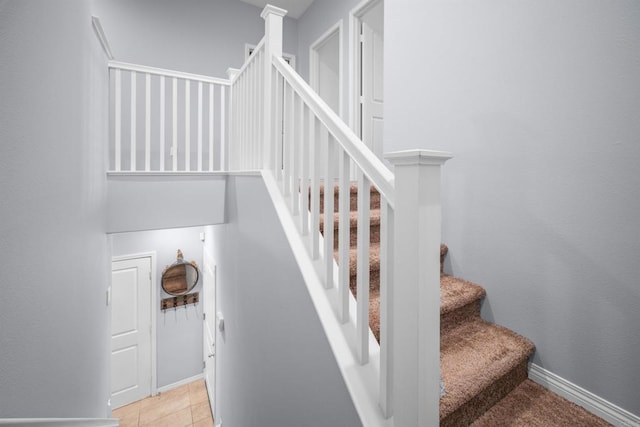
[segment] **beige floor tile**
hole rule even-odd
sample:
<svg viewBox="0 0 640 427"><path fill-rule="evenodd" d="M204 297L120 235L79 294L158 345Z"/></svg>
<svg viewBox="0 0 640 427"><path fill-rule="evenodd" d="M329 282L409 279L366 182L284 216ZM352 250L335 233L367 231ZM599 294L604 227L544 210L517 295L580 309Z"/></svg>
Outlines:
<svg viewBox="0 0 640 427"><path fill-rule="evenodd" d="M212 418L210 406L208 400L203 402L191 405L192 414L192 418L194 422L209 418Z"/></svg>
<svg viewBox="0 0 640 427"><path fill-rule="evenodd" d="M186 395L188 396L189 390L189 385L187 384L182 386L165 392L159 393L155 396L147 398L141 401L140 402L140 409L142 410L168 401L177 399Z"/></svg>
<svg viewBox="0 0 640 427"><path fill-rule="evenodd" d="M199 427L213 427L214 423L212 417L206 387L204 380L199 380L177 388L114 410L112 416L120 419L120 427L137 427L141 426L168 427L194 426Z"/></svg>
<svg viewBox="0 0 640 427"><path fill-rule="evenodd" d="M204 380L200 380L189 384L189 390L191 402L193 404L200 403L208 400L208 395L206 387Z"/></svg>
<svg viewBox="0 0 640 427"><path fill-rule="evenodd" d="M139 421L141 425L149 423L156 419L162 418L185 409L189 409L190 405L190 402L188 393L182 393L172 398L160 399L159 402L146 408L141 408Z"/></svg>
<svg viewBox="0 0 640 427"><path fill-rule="evenodd" d="M180 410L172 413L163 417L153 420L148 423L140 423L141 427L145 426L162 427L191 427L192 425L191 411L189 407Z"/></svg>
<svg viewBox="0 0 640 427"><path fill-rule="evenodd" d="M140 400L112 411L112 417L120 419L120 427L137 427L139 420L139 414Z"/></svg>

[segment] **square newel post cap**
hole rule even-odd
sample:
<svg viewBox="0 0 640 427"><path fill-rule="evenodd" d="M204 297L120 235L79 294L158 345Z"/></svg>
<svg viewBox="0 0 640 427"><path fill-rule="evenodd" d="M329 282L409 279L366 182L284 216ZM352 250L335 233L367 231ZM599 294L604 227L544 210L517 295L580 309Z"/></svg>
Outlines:
<svg viewBox="0 0 640 427"><path fill-rule="evenodd" d="M385 159L389 161L392 165L397 166L422 165L441 165L454 156L451 153L439 151L414 149L415 150L406 150L393 152L385 154Z"/></svg>
<svg viewBox="0 0 640 427"><path fill-rule="evenodd" d="M240 70L235 68L231 68L231 67L226 70L226 73L229 80L230 80L234 79L238 74Z"/></svg>
<svg viewBox="0 0 640 427"><path fill-rule="evenodd" d="M288 13L286 9L279 8L270 4L267 4L263 10L260 16L264 19L266 20L268 16L272 14L277 16L284 17Z"/></svg>

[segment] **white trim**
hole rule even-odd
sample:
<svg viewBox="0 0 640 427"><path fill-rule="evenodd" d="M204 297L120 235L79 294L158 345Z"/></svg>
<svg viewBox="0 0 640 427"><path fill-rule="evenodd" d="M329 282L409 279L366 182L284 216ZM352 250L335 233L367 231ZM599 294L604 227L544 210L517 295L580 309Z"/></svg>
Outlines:
<svg viewBox="0 0 640 427"><path fill-rule="evenodd" d="M224 177L229 176L260 176L261 172L258 170L241 170L237 171L229 171L199 172L195 171L191 172L180 171L182 172L162 171L152 171L148 172L140 171L125 172L117 171L107 171L107 177L120 177L124 176L135 177L150 177L155 176L168 177L172 176L175 177L184 176L188 177L199 176Z"/></svg>
<svg viewBox="0 0 640 427"><path fill-rule="evenodd" d="M349 16L349 30L348 49L349 59L348 63L349 89L349 126L360 139L362 136L360 130L361 113L360 108L360 95L359 91L361 84L361 75L360 71L361 65L361 59L359 54L360 36L361 18L371 9L384 0L363 0L350 11Z"/></svg>
<svg viewBox="0 0 640 427"><path fill-rule="evenodd" d="M102 27L99 17L92 16L92 24L97 37L102 47L105 54L109 60L113 60L114 58L112 51L107 38Z"/></svg>
<svg viewBox="0 0 640 427"><path fill-rule="evenodd" d="M163 393L182 386L190 383L204 378L204 375L205 374L201 373L194 376L175 382L158 388L157 391L159 393Z"/></svg>
<svg viewBox="0 0 640 427"><path fill-rule="evenodd" d="M227 86L231 84L230 80L197 74L190 73L154 67L110 60L108 63L108 68L138 72L182 79L222 85L226 85Z"/></svg>
<svg viewBox="0 0 640 427"><path fill-rule="evenodd" d="M41 426L46 427L67 427L71 426L86 427L115 427L119 426L119 419L115 418L8 418L6 419L0 419L0 425L7 426L20 426L37 427Z"/></svg>
<svg viewBox="0 0 640 427"><path fill-rule="evenodd" d="M631 413L563 378L535 364L531 363L529 366L529 378L533 381L553 392L582 407L588 411L602 418L615 426L624 427L640 427L640 417Z"/></svg>
<svg viewBox="0 0 640 427"><path fill-rule="evenodd" d="M338 76L339 81L338 94L338 116L344 120L344 80L343 59L344 55L343 40L343 20L341 19L317 39L309 48L310 72L310 85L314 91L318 92L318 70L319 66L318 59L319 57L318 52L329 40L337 34L338 37L339 49L338 53L339 57L338 67L339 71Z"/></svg>
<svg viewBox="0 0 640 427"><path fill-rule="evenodd" d="M155 396L157 393L157 322L158 290L156 273L157 267L156 259L157 257L156 251L139 253L114 256L111 257L111 262L136 259L145 258L150 258L151 268L151 395Z"/></svg>
<svg viewBox="0 0 640 427"><path fill-rule="evenodd" d="M293 69L296 69L296 57L294 54L282 52L282 58L289 63ZM250 55L259 45L255 45L247 43L245 43L244 56L246 62ZM230 70L236 71L236 76L241 73L235 69L230 68Z"/></svg>

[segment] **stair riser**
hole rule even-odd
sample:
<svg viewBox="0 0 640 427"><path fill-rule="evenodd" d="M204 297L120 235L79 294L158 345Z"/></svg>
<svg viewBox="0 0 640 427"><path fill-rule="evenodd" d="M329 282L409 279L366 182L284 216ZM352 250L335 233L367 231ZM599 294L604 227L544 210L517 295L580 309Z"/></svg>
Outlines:
<svg viewBox="0 0 640 427"><path fill-rule="evenodd" d="M481 316L480 309L480 300L476 300L476 301L458 308L451 312L442 314L440 324L441 336L449 330L459 325L463 322L473 318L478 318Z"/></svg>
<svg viewBox="0 0 640 427"><path fill-rule="evenodd" d="M464 404L445 418L440 420L440 427L457 427L469 425L518 386L522 382L527 379L527 361L526 359L521 362L513 369L493 383L480 393Z"/></svg>

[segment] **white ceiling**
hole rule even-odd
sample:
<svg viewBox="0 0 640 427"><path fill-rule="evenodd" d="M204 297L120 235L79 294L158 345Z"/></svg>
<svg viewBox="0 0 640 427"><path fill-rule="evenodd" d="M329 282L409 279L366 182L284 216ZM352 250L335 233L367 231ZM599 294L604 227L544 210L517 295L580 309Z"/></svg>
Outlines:
<svg viewBox="0 0 640 427"><path fill-rule="evenodd" d="M256 6L262 9L268 4L284 9L288 11L287 16L293 18L298 19L309 7L314 0L239 0L239 1Z"/></svg>

